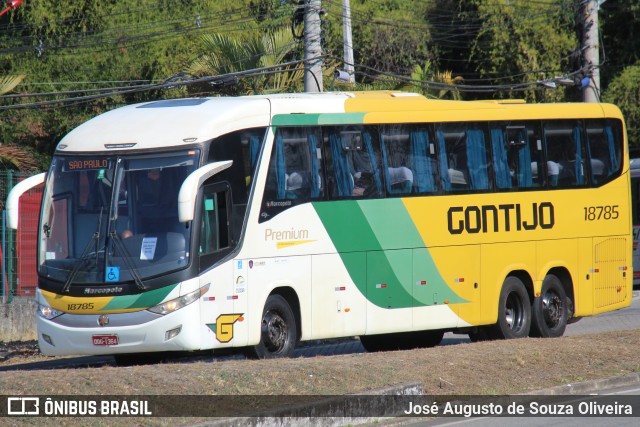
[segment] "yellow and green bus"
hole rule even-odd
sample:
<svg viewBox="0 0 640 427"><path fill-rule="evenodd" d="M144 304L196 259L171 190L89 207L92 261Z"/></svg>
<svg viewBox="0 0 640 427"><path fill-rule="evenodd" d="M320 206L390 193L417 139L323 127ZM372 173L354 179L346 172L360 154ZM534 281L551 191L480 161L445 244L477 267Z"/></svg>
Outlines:
<svg viewBox="0 0 640 427"><path fill-rule="evenodd" d="M469 334L473 340L563 335L566 325L576 319L629 306L632 292L632 235L628 152L622 115L615 106L604 104L528 104L518 101L469 102L430 100L412 93L364 92L179 99L131 105L100 115L75 129L59 142L49 172L24 183L10 194L7 207L10 226L17 227L19 193L29 186L45 181L39 237L38 338L43 354L113 354L122 361L134 354L205 349L244 348L253 356L264 358L290 355L298 341L357 336L369 351L437 345L447 331Z"/></svg>

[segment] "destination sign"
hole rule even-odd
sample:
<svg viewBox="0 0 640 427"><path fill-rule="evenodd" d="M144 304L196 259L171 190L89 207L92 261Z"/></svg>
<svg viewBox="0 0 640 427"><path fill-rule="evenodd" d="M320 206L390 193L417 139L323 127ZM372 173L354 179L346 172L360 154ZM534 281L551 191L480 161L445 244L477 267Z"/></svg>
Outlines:
<svg viewBox="0 0 640 427"><path fill-rule="evenodd" d="M96 159L88 158L86 159L72 159L66 160L65 167L66 172L67 171L92 170L101 169L109 169L109 160L104 158Z"/></svg>

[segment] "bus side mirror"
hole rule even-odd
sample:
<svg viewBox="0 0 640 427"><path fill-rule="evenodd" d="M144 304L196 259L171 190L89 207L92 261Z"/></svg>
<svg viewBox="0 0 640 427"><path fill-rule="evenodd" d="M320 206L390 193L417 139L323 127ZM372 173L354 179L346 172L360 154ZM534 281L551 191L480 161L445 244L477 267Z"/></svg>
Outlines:
<svg viewBox="0 0 640 427"><path fill-rule="evenodd" d="M193 172L186 178L181 187L178 196L178 205L179 221L183 223L194 220L195 210L195 203L199 188L208 178L230 167L234 161L228 159L226 161L214 162L201 167Z"/></svg>
<svg viewBox="0 0 640 427"><path fill-rule="evenodd" d="M44 182L46 178L47 173L41 173L25 179L14 186L9 193L6 201L7 223L8 228L16 230L18 226L19 212L19 202L20 196L29 190Z"/></svg>

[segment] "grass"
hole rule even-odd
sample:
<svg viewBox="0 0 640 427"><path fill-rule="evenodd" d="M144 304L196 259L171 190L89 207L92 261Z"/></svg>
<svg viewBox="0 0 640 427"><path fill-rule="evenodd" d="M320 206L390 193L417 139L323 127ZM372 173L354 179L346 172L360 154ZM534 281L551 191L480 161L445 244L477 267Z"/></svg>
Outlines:
<svg viewBox="0 0 640 427"><path fill-rule="evenodd" d="M640 371L640 330L625 331L547 339L528 338L519 340L466 343L406 351L270 360L236 360L207 362L200 360L188 360L152 365L125 367L107 366L95 368L57 369L36 369L0 372L0 388L5 395L82 395L86 394L143 395L167 394L180 395L340 395L370 391L402 383L417 382L422 383L425 395L520 394L566 383L617 376ZM0 368L4 365L49 360L39 354L22 359L13 358L0 363ZM162 419L139 420L132 418L126 420L126 425L165 425ZM54 418L54 425L64 425L65 418ZM189 420L173 419L178 423Z"/></svg>

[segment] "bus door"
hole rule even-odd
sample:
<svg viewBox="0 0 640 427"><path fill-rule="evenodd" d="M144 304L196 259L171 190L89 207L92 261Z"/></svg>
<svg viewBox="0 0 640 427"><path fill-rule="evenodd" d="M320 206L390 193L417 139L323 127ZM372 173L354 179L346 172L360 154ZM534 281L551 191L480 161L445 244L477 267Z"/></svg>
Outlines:
<svg viewBox="0 0 640 427"><path fill-rule="evenodd" d="M413 303L411 282L412 278L412 249L397 249L391 250L373 251L367 252L367 299L374 304L367 311L367 319L366 330L367 334L380 334L412 330L412 307Z"/></svg>
<svg viewBox="0 0 640 427"><path fill-rule="evenodd" d="M201 319L207 327L208 338L203 342L213 342L216 347L237 345L236 323L241 319L242 313L237 313L234 306L237 298L235 282L240 276L238 266L230 262L221 262L229 251L231 242L230 229L231 202L229 185L225 183L216 183L203 186L202 190L199 240L198 245L200 265L200 286L209 285L211 290L202 298Z"/></svg>

